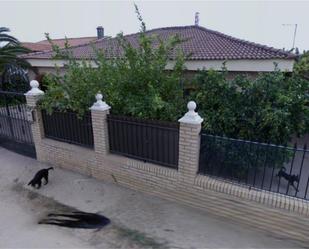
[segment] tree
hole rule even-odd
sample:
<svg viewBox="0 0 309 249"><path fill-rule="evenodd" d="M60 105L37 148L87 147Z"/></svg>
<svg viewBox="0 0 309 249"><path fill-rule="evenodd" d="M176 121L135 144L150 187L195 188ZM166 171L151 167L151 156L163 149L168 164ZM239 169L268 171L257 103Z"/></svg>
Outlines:
<svg viewBox="0 0 309 249"><path fill-rule="evenodd" d="M309 100L306 92L309 88L309 82L297 75L288 76L284 73L277 70L273 72L260 74L256 79L250 79L245 76L239 76L232 80L226 80L226 72L202 71L197 75L196 79L197 90L193 97L198 102L199 110L204 119L203 127L209 134L221 135L229 137L269 143L284 144L288 143L294 134L300 135L309 132Z"/></svg>
<svg viewBox="0 0 309 249"><path fill-rule="evenodd" d="M185 105L183 97L182 80L182 76L184 65L184 60L182 55L179 51L173 70L167 72L165 69L169 60L169 55L176 49L181 40L176 36L171 37L167 42L162 41L156 36L151 36L147 34L145 25L136 6L136 11L141 24L141 28L138 40L138 46L132 46L121 33L117 38L117 48L121 48L123 52L121 57L113 58L106 58L104 51L96 51L96 68L85 61L81 62L76 61L70 54L70 48L60 50L55 47L55 53L57 58L62 57L67 59L66 72L64 76L59 75L46 77L47 91L41 103L41 106L51 112L53 108L65 111L69 109L74 111L82 115L89 107L93 103L95 94L101 90L107 102L113 107L111 111L115 114L126 115L148 119L170 120L174 121L182 115L184 111Z"/></svg>
<svg viewBox="0 0 309 249"><path fill-rule="evenodd" d="M18 65L24 67L28 67L31 65L26 61L18 56L26 53L30 50L26 48L22 46L21 46L20 42L14 37L6 33L10 31L9 29L4 27L0 27L0 73L3 72L4 68L7 64L13 64Z"/></svg>
<svg viewBox="0 0 309 249"><path fill-rule="evenodd" d="M200 71L195 80L197 91L193 94L199 107L199 113L204 118L203 129L209 134L232 138L261 142L269 144L273 143L283 145L287 144L294 134L300 135L309 132L309 99L305 92L309 90L309 82L295 74L291 76L277 70L273 72L260 74L256 79L251 79L245 76L241 75L232 80L227 79L225 70L221 72L211 71ZM216 165L230 177L244 180L250 169L261 170L265 167L279 168L289 161L292 156L291 150L263 144L243 142L219 137L207 138L203 149L208 155L209 165Z"/></svg>
<svg viewBox="0 0 309 249"><path fill-rule="evenodd" d="M294 68L294 72L298 75L308 80L309 80L309 51L305 51L300 57L297 63L295 63Z"/></svg>
<svg viewBox="0 0 309 249"><path fill-rule="evenodd" d="M4 27L0 27L0 85L0 89L10 91L16 91L25 92L29 87L29 82L28 77L26 72L23 68L31 66L26 60L19 57L19 55L29 52L29 50L21 46L18 40L12 36L8 35L9 29Z"/></svg>

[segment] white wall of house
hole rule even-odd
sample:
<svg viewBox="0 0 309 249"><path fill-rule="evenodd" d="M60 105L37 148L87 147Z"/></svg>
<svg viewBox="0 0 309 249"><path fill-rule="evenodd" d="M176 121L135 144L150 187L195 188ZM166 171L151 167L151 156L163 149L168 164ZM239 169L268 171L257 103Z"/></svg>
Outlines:
<svg viewBox="0 0 309 249"><path fill-rule="evenodd" d="M37 75L48 74L56 74L56 68L54 67L32 67L36 69L35 70L31 69L28 71L28 75L30 80L37 80ZM62 68L59 68L58 71L63 75L65 74L65 70L62 66Z"/></svg>
<svg viewBox="0 0 309 249"><path fill-rule="evenodd" d="M222 60L197 61L186 61L185 65L188 71L195 71L201 69L206 69L221 70L224 64L228 71L233 72L269 72L274 71L276 64L279 70L291 72L293 70L294 60L292 59L290 60L279 59L275 60L230 60L226 61ZM174 62L170 62L167 66L168 69L172 69L174 65Z"/></svg>
<svg viewBox="0 0 309 249"><path fill-rule="evenodd" d="M291 72L295 61L292 59L279 59L275 60L231 60L227 61L221 60L195 61L186 61L185 64L186 69L193 72L198 70L205 69L221 70L225 62L225 66L229 72L235 72L233 73L242 72L254 73L259 72L270 72L275 70L275 63L279 69L283 71ZM37 68L40 74L45 73L55 73L55 66L63 70L64 65L67 64L65 60L36 59L35 59L28 59L28 61L33 67ZM175 63L174 61L170 61L167 65L166 69L168 70L172 69ZM92 61L87 61L94 67L98 66Z"/></svg>

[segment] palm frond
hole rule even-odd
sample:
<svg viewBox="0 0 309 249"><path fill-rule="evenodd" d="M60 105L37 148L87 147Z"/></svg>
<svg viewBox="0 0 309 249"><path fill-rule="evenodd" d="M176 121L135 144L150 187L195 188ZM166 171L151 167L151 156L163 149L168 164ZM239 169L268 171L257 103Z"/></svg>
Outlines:
<svg viewBox="0 0 309 249"><path fill-rule="evenodd" d="M4 27L0 27L0 43L3 42L7 42L13 44L20 44L20 42L14 37L5 33L10 32L10 30L8 28Z"/></svg>
<svg viewBox="0 0 309 249"><path fill-rule="evenodd" d="M30 52L30 50L22 46L21 46L20 42L16 38L6 33L10 31L8 28L4 27L0 27L0 44L5 44L1 46L0 47L0 74L6 65L9 64L14 64L26 68L31 66L26 60L20 57L20 55Z"/></svg>

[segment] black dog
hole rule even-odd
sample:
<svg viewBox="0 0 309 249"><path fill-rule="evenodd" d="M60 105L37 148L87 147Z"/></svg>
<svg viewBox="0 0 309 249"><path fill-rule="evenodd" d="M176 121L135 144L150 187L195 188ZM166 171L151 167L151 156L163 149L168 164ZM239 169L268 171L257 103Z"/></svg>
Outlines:
<svg viewBox="0 0 309 249"><path fill-rule="evenodd" d="M291 174L286 173L286 168L284 167L282 167L279 172L278 172L276 176L278 176L281 180L281 176L282 177L288 181L288 184L292 186L295 190L297 192L299 191L295 185L294 186L295 181L297 184L299 181L299 175Z"/></svg>
<svg viewBox="0 0 309 249"><path fill-rule="evenodd" d="M43 169L39 170L35 175L33 179L27 184L30 185L33 187L38 186L37 188L39 189L41 186L43 177L45 180L45 186L48 182L48 171L52 169L53 171L53 167L49 167L51 168Z"/></svg>

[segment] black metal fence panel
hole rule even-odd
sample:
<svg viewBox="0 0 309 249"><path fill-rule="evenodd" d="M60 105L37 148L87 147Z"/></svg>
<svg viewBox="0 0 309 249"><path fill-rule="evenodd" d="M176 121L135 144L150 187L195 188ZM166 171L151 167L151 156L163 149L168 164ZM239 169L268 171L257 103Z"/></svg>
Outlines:
<svg viewBox="0 0 309 249"><path fill-rule="evenodd" d="M69 111L63 112L55 110L50 114L47 113L46 110L42 110L42 115L44 130L45 137L60 141L78 145L92 148L94 147L93 134L92 124L91 113L86 113L81 119L76 113Z"/></svg>
<svg viewBox="0 0 309 249"><path fill-rule="evenodd" d="M199 173L227 180L252 187L291 196L305 199L309 199L308 187L309 183L309 151L306 147L302 148L283 146L255 142L228 138L204 134L201 134L201 143L199 167Z"/></svg>
<svg viewBox="0 0 309 249"><path fill-rule="evenodd" d="M28 156L35 157L36 155L33 140L31 129L31 123L27 117L27 110L26 99L23 93L19 93L3 91L0 91L0 142L1 146L2 146Z"/></svg>
<svg viewBox="0 0 309 249"><path fill-rule="evenodd" d="M143 120L130 117L118 116L109 114L107 118L108 122L109 140L110 152L141 160L147 162L152 162L164 166L177 169L178 167L178 154L179 132L179 124L177 123L147 120Z"/></svg>

